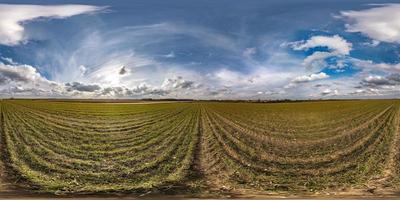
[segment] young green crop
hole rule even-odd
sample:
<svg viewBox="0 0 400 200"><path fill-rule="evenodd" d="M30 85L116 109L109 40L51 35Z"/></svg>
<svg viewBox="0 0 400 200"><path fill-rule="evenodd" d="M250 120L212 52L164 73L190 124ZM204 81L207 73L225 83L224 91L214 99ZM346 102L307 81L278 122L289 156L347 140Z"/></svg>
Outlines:
<svg viewBox="0 0 400 200"><path fill-rule="evenodd" d="M59 192L139 191L179 185L193 186L193 181L199 184L208 183L202 188L213 187L250 188L260 190L282 190L299 191L341 187L351 185L361 185L369 181L371 177L382 176L384 170L398 174L398 168L388 169L388 165L399 166L398 150L395 146L399 140L400 102L393 100L346 101L332 101L266 104L260 103L218 103L206 102L139 104L61 102L40 100L6 100L1 103L1 121L2 147L12 170L29 184L42 191ZM393 174L392 182L395 186L398 182ZM200 173L205 176L194 176Z"/></svg>

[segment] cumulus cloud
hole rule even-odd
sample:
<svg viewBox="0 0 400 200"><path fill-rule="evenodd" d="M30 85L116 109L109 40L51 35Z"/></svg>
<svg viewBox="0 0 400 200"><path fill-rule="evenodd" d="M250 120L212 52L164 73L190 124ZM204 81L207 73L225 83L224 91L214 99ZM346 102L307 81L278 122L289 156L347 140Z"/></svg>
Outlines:
<svg viewBox="0 0 400 200"><path fill-rule="evenodd" d="M322 91L321 94L322 96L331 95L339 95L339 91L337 89L333 90L329 89L326 89Z"/></svg>
<svg viewBox="0 0 400 200"><path fill-rule="evenodd" d="M156 88L149 86L145 83L140 83L140 84L130 90L129 89L129 94L132 95L151 95L164 96L169 94L171 92L168 90L160 88Z"/></svg>
<svg viewBox="0 0 400 200"><path fill-rule="evenodd" d="M400 73L396 74L390 74L388 77L387 75L387 79L398 83L400 84Z"/></svg>
<svg viewBox="0 0 400 200"><path fill-rule="evenodd" d="M299 84L306 83L319 80L326 79L330 77L330 76L323 72L321 72L319 73L307 75L299 76L290 81L290 83L283 87L286 89L294 88L295 87L299 85Z"/></svg>
<svg viewBox="0 0 400 200"><path fill-rule="evenodd" d="M0 95L9 95L16 94L28 96L43 96L47 97L54 96L60 96L64 91L63 85L53 81L51 81L44 77L33 67L29 65L15 65L5 64L0 62Z"/></svg>
<svg viewBox="0 0 400 200"><path fill-rule="evenodd" d="M363 60L352 58L349 60L354 66L364 70L365 71L379 71L387 73L400 73L400 64L398 63L394 64L386 63L374 63L373 61L369 60Z"/></svg>
<svg viewBox="0 0 400 200"><path fill-rule="evenodd" d="M214 97L222 97L226 95L228 95L232 93L232 90L228 87L223 87L225 88L216 89L212 89L208 88L207 91L206 95L208 95Z"/></svg>
<svg viewBox="0 0 400 200"><path fill-rule="evenodd" d="M325 61L325 59L336 55L335 53L327 52L322 52L319 51L315 52L309 56L306 57L303 61L302 65L306 66L311 67L314 65L320 66L324 66L327 65Z"/></svg>
<svg viewBox="0 0 400 200"><path fill-rule="evenodd" d="M387 4L381 6L359 11L343 11L340 13L342 17L348 21L346 25L346 30L349 32L359 32L377 41L390 42L400 43L400 4Z"/></svg>
<svg viewBox="0 0 400 200"><path fill-rule="evenodd" d="M78 82L74 82L70 83L66 83L65 85L67 89L67 91L72 91L89 92L93 92L101 89L102 88L98 85L94 84L86 84Z"/></svg>
<svg viewBox="0 0 400 200"><path fill-rule="evenodd" d="M368 88L364 89L358 89L348 94L353 95L368 95L366 96L375 95L380 95L380 91L377 89L371 88Z"/></svg>
<svg viewBox="0 0 400 200"><path fill-rule="evenodd" d="M360 84L364 86L375 87L383 86L396 85L400 85L400 74L391 74L391 75L384 77L376 75L371 75L363 79Z"/></svg>
<svg viewBox="0 0 400 200"><path fill-rule="evenodd" d="M305 41L300 41L292 43L291 44L292 48L295 50L306 50L317 47L325 47L329 49L330 51L343 55L348 55L352 48L352 44L348 42L343 38L338 35L333 35L335 36L313 36L309 39Z"/></svg>
<svg viewBox="0 0 400 200"><path fill-rule="evenodd" d="M306 51L315 48L320 47L324 47L328 50L323 50L315 51L310 55L303 60L302 65L307 67L309 69L314 69L315 71L319 71L326 67L335 67L339 68L341 66L332 66L327 64L326 59L332 57L336 57L337 63L338 61L338 65L344 57L350 54L350 52L352 49L352 44L343 38L338 35L332 36L313 36L307 40L298 41L289 43L287 44L294 50L301 50Z"/></svg>
<svg viewBox="0 0 400 200"><path fill-rule="evenodd" d="M69 85L76 85L76 91L84 91L92 94L90 96L99 97L108 97L112 98L119 97L132 97L136 98L151 97L161 97L165 98L172 97L181 97L182 94L189 92L190 93L194 92L193 90L197 89L201 87L201 85L197 84L193 81L185 80L182 76L178 76L173 78L166 78L163 83L159 86L152 86L144 82L132 87L120 86L114 86L102 87L98 85L86 85L79 83L69 84L65 86L72 87Z"/></svg>
<svg viewBox="0 0 400 200"><path fill-rule="evenodd" d="M150 88L147 84L143 83L142 83L138 85L131 90L133 93L144 94L148 92Z"/></svg>
<svg viewBox="0 0 400 200"><path fill-rule="evenodd" d="M319 80L329 78L329 75L325 74L327 73L321 72L320 73L307 75L297 77L291 82L296 83L303 83Z"/></svg>
<svg viewBox="0 0 400 200"><path fill-rule="evenodd" d="M367 97L374 96L383 96L391 98L396 97L398 97L400 93L400 74L396 73L392 73L394 74L382 75L375 75L371 74L366 76L359 81L358 85L353 88L356 89L356 90L349 93L350 96L363 96Z"/></svg>
<svg viewBox="0 0 400 200"><path fill-rule="evenodd" d="M169 78L165 79L161 87L161 88L166 89L190 89L195 87L195 83L192 81L184 80L183 77L179 76L175 78Z"/></svg>
<svg viewBox="0 0 400 200"><path fill-rule="evenodd" d="M336 68L344 68L348 60L353 45L338 35L328 36L313 36L305 40L291 43L291 47L295 50L301 50L311 54L303 60L286 52L266 51L264 47L258 46L246 49L247 44L241 44L229 37L212 32L212 37L207 35L210 31L205 31L180 28L166 24L152 26L134 27L125 27L122 32L113 30L103 35L97 32L87 36L89 40L85 40L77 45L78 49L70 48L76 50L69 55L60 57L61 62L56 62L48 67L61 66L59 70L45 70L51 79L57 81L53 87L44 88L31 85L32 80L24 81L11 75L6 76L5 82L16 82L21 83L8 87L8 91L20 94L39 94L44 97L50 91L58 92L66 96L74 95L91 98L103 97L108 98L122 97L127 98L142 98L156 96L166 98L193 98L248 99L256 95L267 98L308 98L310 94L314 94L318 98L322 96L328 97L332 95L344 94L348 92L345 88L356 89L355 86L365 82L362 88L356 88L365 91L377 91L377 88L368 88L367 81L376 85L377 81L369 80L358 77L351 77L353 82L343 81L349 84L341 87L332 79L320 69L309 71L305 68L298 68L299 64L303 61L303 65L319 67L330 67L332 60L337 60ZM186 34L197 39L207 38L202 43L213 46L222 45L221 49L228 50L229 55L237 57L243 61L243 66L226 66L222 64L214 66L199 63L194 67L189 69L189 63L173 63L174 59L168 59L172 62L163 63L162 59L175 57L174 51L167 55L153 54L147 55L139 50L121 49L121 46L141 46L142 41L149 41L156 36L164 41L174 34ZM368 61L364 61L366 68L393 73L389 78L388 74L382 73L382 78L392 84L397 77L395 72L400 68L395 64L375 63ZM284 89L287 84L310 86L293 88L293 91ZM256 60L258 54L267 56L266 60ZM51 85L50 81L38 74L39 78ZM50 57L54 55L53 50L47 50ZM27 38L23 37L17 43L23 42ZM167 31L168 37L161 34ZM17 65L1 59L11 65ZM196 70L200 68L205 70Z"/></svg>
<svg viewBox="0 0 400 200"><path fill-rule="evenodd" d="M88 5L24 5L4 4L0 4L0 44L7 45L16 45L20 43L26 39L23 23L25 22L34 20L40 18L65 18L70 17L76 15L87 13L92 13L103 9L103 7L92 6Z"/></svg>
<svg viewBox="0 0 400 200"><path fill-rule="evenodd" d="M41 76L34 67L27 65L20 65L16 66L12 65L6 65L2 63L0 63L0 83L2 84L10 82L34 83L43 82L49 82L49 81Z"/></svg>
<svg viewBox="0 0 400 200"><path fill-rule="evenodd" d="M133 95L132 91L125 87L106 87L100 92L99 96L119 97L133 96L131 95Z"/></svg>
<svg viewBox="0 0 400 200"><path fill-rule="evenodd" d="M64 87L66 92L62 93L66 96L71 96L83 98L133 98L156 97L161 97L166 98L168 94L170 94L171 90L161 89L163 88L158 88L150 86L145 83L142 83L136 86L131 88L124 86L103 86L95 84L87 84L76 82L71 83L66 83Z"/></svg>
<svg viewBox="0 0 400 200"><path fill-rule="evenodd" d="M381 76L369 76L363 80L362 83L363 84L371 86L383 85L387 85L390 84L389 80L388 80L385 78Z"/></svg>

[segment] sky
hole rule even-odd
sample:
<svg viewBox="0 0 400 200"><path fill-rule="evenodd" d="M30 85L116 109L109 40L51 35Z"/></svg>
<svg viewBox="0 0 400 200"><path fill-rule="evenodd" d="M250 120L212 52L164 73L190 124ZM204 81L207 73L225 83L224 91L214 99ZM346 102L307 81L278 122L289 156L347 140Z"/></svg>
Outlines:
<svg viewBox="0 0 400 200"><path fill-rule="evenodd" d="M168 98L219 99L322 99L373 98L400 98L400 1L338 0L254 0L250 1L212 0L118 0L76 1L53 0L18 0L6 1L0 0L0 97L54 98Z"/></svg>

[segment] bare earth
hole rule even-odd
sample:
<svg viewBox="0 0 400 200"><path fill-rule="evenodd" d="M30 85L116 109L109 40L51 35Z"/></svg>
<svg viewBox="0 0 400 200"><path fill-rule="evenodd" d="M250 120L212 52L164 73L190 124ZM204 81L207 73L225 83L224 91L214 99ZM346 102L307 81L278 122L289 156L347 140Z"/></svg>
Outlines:
<svg viewBox="0 0 400 200"><path fill-rule="evenodd" d="M350 196L346 195L332 196L327 195L325 196L276 196L254 195L226 196L226 197L213 198L201 197L195 198L180 196L144 196L140 197L136 196L83 196L57 196L35 195L25 195L5 193L0 193L0 199L7 199L30 200L38 200L61 199L65 199L88 200L102 200L100 199L109 200L135 200L139 199L144 200L171 200L176 199L189 200L193 200L197 199L202 200L213 200L236 199L240 199L263 200L263 199L270 200L286 199L289 200L311 200L316 199L327 200L346 199L353 200L388 199L400 199L400 197L396 196L377 196L373 195L365 196Z"/></svg>

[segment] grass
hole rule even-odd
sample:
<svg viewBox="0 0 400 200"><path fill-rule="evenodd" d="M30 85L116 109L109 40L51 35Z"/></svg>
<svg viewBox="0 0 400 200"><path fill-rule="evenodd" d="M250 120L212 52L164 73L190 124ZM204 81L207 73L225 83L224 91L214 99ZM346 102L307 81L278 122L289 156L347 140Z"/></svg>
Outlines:
<svg viewBox="0 0 400 200"><path fill-rule="evenodd" d="M237 189L244 188L262 191L311 191L352 186L359 186L371 181L372 177L382 176L384 170L389 170L398 175L400 160L398 154L388 153L395 147L399 124L400 102L394 100L332 101L266 104L264 103L238 103L188 102L161 104L114 104L48 101L42 100L2 100L1 107L2 146L15 179L22 179L29 185L28 189L36 189L43 192L59 192L76 193L81 192L144 191L176 186L183 187L192 191L199 187L209 189L224 187ZM392 156L395 160L395 169L388 169L388 163ZM393 178L393 187L397 187L398 180Z"/></svg>

